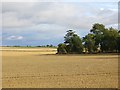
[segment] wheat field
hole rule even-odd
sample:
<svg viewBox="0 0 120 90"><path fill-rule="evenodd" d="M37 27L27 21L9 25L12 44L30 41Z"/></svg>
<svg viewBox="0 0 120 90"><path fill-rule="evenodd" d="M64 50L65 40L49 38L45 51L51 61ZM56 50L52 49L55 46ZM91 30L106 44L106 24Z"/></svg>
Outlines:
<svg viewBox="0 0 120 90"><path fill-rule="evenodd" d="M1 50L2 54L2 87L5 88L117 88L118 86L118 55L108 55L110 54L102 55L52 55L56 53L56 49L50 48L35 48L37 49L30 48L28 49L24 48L20 49L16 48L3 48L3 50Z"/></svg>

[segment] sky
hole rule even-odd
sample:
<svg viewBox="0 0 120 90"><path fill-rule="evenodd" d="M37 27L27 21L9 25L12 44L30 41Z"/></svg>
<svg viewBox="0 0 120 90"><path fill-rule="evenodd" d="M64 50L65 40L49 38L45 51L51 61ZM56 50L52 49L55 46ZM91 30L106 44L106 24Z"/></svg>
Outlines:
<svg viewBox="0 0 120 90"><path fill-rule="evenodd" d="M2 15L2 25L0 25L1 28L2 26L2 45L9 45L7 46L19 45L24 46L29 45L34 46L51 44L56 45L63 42L64 40L64 34L65 36L67 30L71 29L75 31L81 38L88 34L94 23L100 23L104 24L107 28L112 27L117 28L118 20L118 3L116 2L2 2L2 7L0 5L0 8L2 8L2 12L1 11L0 15Z"/></svg>

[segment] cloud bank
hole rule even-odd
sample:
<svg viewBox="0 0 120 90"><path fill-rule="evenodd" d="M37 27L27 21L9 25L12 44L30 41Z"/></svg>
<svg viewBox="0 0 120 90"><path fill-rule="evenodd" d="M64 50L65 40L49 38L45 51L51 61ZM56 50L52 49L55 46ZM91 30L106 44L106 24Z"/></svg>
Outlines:
<svg viewBox="0 0 120 90"><path fill-rule="evenodd" d="M3 2L2 5L2 14L3 20L2 18L3 36L3 43L4 45L8 44L9 45L15 45L19 43L19 44L24 45L37 45L52 44L56 45L62 41L65 33L68 29L72 29L76 31L79 35L81 37L82 37L87 33L88 33L94 23L102 23L107 26L109 27L111 26L117 28L118 11L117 10L117 3L104 3L106 2L100 3L96 3L74 2L37 2L18 2L20 3L14 2ZM18 42L10 43L15 40L18 40Z"/></svg>

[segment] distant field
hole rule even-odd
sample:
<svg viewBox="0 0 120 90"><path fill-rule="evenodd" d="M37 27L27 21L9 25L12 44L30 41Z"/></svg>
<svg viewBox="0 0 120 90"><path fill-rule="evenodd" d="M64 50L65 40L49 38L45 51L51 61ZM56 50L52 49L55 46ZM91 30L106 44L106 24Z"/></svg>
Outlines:
<svg viewBox="0 0 120 90"><path fill-rule="evenodd" d="M32 47L26 48L28 47L4 47L0 48L2 49L3 52L4 50L3 54L4 52L3 56L9 55L7 56L15 54L18 55L24 55L29 54L27 55L32 54L32 55L35 54L39 54L37 53L42 54L56 54L57 53L57 49L55 48L49 48L45 47L47 48L40 47L30 48ZM9 51L10 53L11 54L8 53ZM17 53L18 54L15 53L16 51Z"/></svg>
<svg viewBox="0 0 120 90"><path fill-rule="evenodd" d="M28 49L24 48L14 48L3 48L2 55L2 64L3 70L2 74L3 80L2 79L3 84L3 88L117 88L118 86L118 55L70 55L48 55L51 54L55 54L56 52L56 48L32 48Z"/></svg>

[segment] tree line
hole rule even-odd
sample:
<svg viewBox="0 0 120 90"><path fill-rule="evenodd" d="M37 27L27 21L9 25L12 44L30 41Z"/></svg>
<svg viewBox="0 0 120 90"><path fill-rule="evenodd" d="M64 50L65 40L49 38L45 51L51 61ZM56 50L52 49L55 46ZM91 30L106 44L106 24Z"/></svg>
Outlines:
<svg viewBox="0 0 120 90"><path fill-rule="evenodd" d="M29 45L23 46L18 45L8 46L5 47L25 47L32 48L39 47L43 47L47 48L45 47L51 48L55 48L57 47L51 44L46 44L48 45L43 45L33 46Z"/></svg>
<svg viewBox="0 0 120 90"><path fill-rule="evenodd" d="M112 28L106 28L105 25L97 23L93 24L92 28L88 34L82 38L81 38L72 30L68 30L65 36L64 37L64 42L59 44L57 49L57 53L60 54L72 54L87 53L116 53L120 52L120 31L116 29L111 27Z"/></svg>

